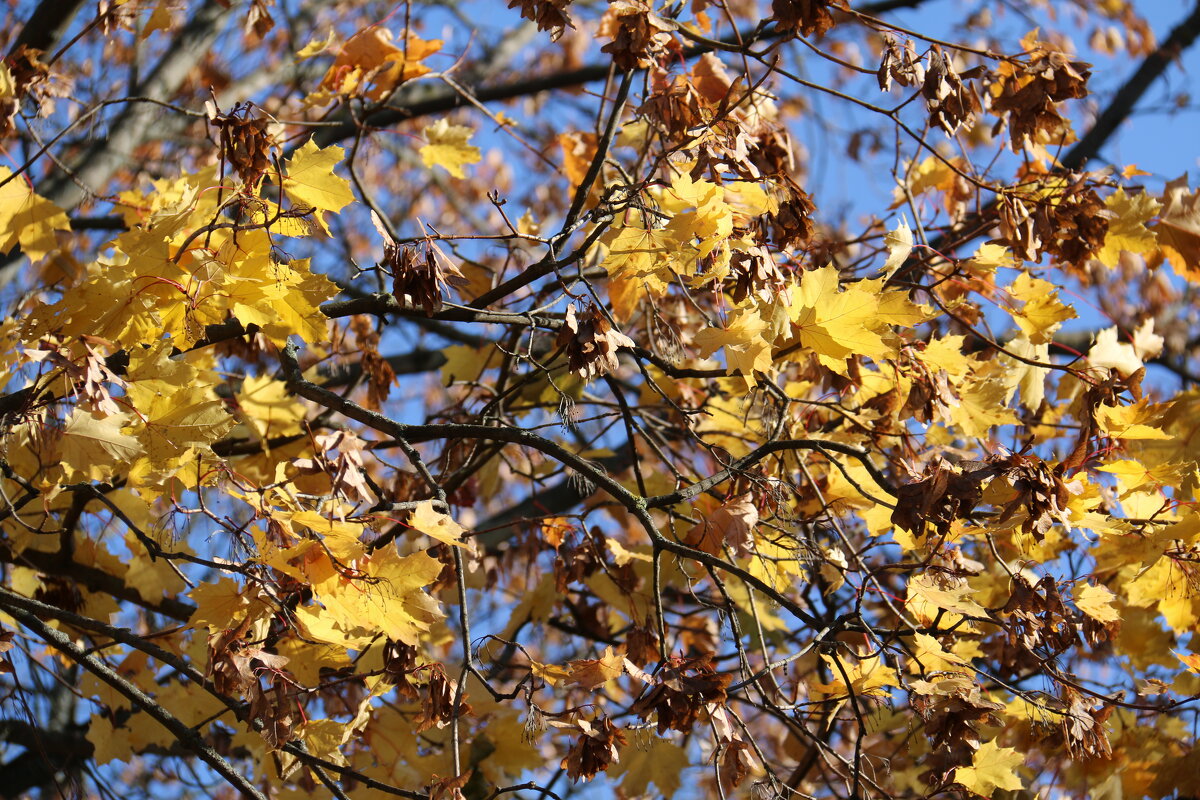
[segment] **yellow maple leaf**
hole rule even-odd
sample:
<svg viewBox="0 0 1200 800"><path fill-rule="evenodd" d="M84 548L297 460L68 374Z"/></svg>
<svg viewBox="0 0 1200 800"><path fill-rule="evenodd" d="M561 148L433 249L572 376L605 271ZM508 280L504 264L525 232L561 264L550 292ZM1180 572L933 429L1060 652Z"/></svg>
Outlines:
<svg viewBox="0 0 1200 800"><path fill-rule="evenodd" d="M725 200L725 189L704 179L694 180L685 172L676 175L667 189L662 192L660 198L661 210L671 217L668 227L676 232L675 238L681 242L688 242L694 248L695 258L706 258L733 232L734 218L733 209ZM703 277L704 281L724 278L720 269L710 269ZM694 260L690 254L685 260Z"/></svg>
<svg viewBox="0 0 1200 800"><path fill-rule="evenodd" d="M323 579L312 583L314 593L324 609L324 613L309 611L302 618L309 633L317 640L352 646L356 642L368 641L371 635L379 634L415 646L442 616L437 601L422 590L436 580L442 569L441 563L422 552L401 557L393 546L373 551L370 558L359 559L356 565L363 578L351 578L333 570Z"/></svg>
<svg viewBox="0 0 1200 800"><path fill-rule="evenodd" d="M797 330L800 342L815 352L826 367L844 373L846 368L845 360L852 355L878 357L890 351L874 328L880 324L876 314L878 307L878 296L859 287L851 287L839 292L838 270L831 265L804 273L799 291L788 311Z"/></svg>
<svg viewBox="0 0 1200 800"><path fill-rule="evenodd" d="M290 526L300 526L311 530L320 535L321 540L330 553L342 563L347 564L365 555L365 548L361 540L365 528L362 524L333 519L315 511L306 510L292 513L277 512L270 515L275 519Z"/></svg>
<svg viewBox="0 0 1200 800"><path fill-rule="evenodd" d="M771 345L764 335L768 325L754 310L740 309L729 319L726 329L706 328L695 335L695 343L706 357L723 347L726 354L728 374L740 374L749 378L757 371L768 371L771 366Z"/></svg>
<svg viewBox="0 0 1200 800"><path fill-rule="evenodd" d="M1021 392L1021 402L1028 410L1037 411L1045 398L1045 383L1050 372L1049 368L1036 366L1003 353L999 358L1007 367L1002 380L1007 389L1004 400L1006 406L1019 388ZM1043 363L1050 363L1049 343L1033 344L1023 335L1008 342L1005 347L1008 352L1028 360Z"/></svg>
<svg viewBox="0 0 1200 800"><path fill-rule="evenodd" d="M1110 368L1125 376L1130 376L1143 366L1143 362L1131 344L1118 341L1118 330L1115 326L1098 332L1095 342L1087 354L1087 359L1090 366Z"/></svg>
<svg viewBox="0 0 1200 800"><path fill-rule="evenodd" d="M1003 748L993 740L982 745L975 753L970 767L957 767L954 774L954 780L979 796L990 798L996 789L1015 791L1022 789L1024 784L1014 770L1025 763L1025 756L1015 748Z"/></svg>
<svg viewBox="0 0 1200 800"><path fill-rule="evenodd" d="M333 173L333 167L343 160L344 150L335 144L325 148L318 148L314 140L310 139L305 144L296 150L286 163L282 189L294 203L323 211L337 212L355 200L347 180Z"/></svg>
<svg viewBox="0 0 1200 800"><path fill-rule="evenodd" d="M1077 583L1073 590L1073 596L1076 604L1084 613L1102 623L1117 622L1122 618L1118 609L1112 605L1117 596L1105 586L1085 583Z"/></svg>
<svg viewBox="0 0 1200 800"><path fill-rule="evenodd" d="M964 354L965 336L961 335L951 334L930 339L921 355L921 360L930 367L944 371L953 378L962 378L977 366L977 362L971 357Z"/></svg>
<svg viewBox="0 0 1200 800"><path fill-rule="evenodd" d="M571 131L558 134L557 141L563 153L563 170L566 175L569 186L573 188L580 186L584 180L597 151L598 142L596 133Z"/></svg>
<svg viewBox="0 0 1200 800"><path fill-rule="evenodd" d="M985 243L978 248L971 258L964 262L964 266L972 270L988 272L993 271L998 268L1013 265L1013 258L1010 250L1002 245L991 243Z"/></svg>
<svg viewBox="0 0 1200 800"><path fill-rule="evenodd" d="M214 583L201 583L189 592L189 596L196 607L189 620L189 625L194 628L206 627L210 631L216 631L231 627L235 627L249 615L269 610L258 596L258 590L250 587L241 587L234 579L222 577Z"/></svg>
<svg viewBox="0 0 1200 800"><path fill-rule="evenodd" d="M218 254L219 260L226 264L226 273L215 280L221 291L213 293L224 313L230 313L245 325L258 325L270 340L280 346L285 344L289 335L298 335L311 345L328 339L329 321L320 310L320 305L337 294L337 287L321 274L311 272L308 258L279 263L270 258L270 238L265 231L249 231L226 243Z"/></svg>
<svg viewBox="0 0 1200 800"><path fill-rule="evenodd" d="M1172 439L1172 435L1158 426L1164 410L1151 404L1146 398L1131 405L1125 406L1100 405L1096 410L1095 416L1101 432L1112 438L1125 439Z"/></svg>
<svg viewBox="0 0 1200 800"><path fill-rule="evenodd" d="M1176 651L1172 651L1190 673L1200 675L1200 655L1196 654L1181 654Z"/></svg>
<svg viewBox="0 0 1200 800"><path fill-rule="evenodd" d="M1014 320L1030 343L1041 345L1051 341L1054 334L1065 320L1076 318L1077 314L1074 309L1061 303L1053 284L1031 276L1023 271L1007 290L1012 297L1022 303L1022 308L1011 311Z"/></svg>
<svg viewBox="0 0 1200 800"><path fill-rule="evenodd" d="M682 772L690 766L690 760L685 749L665 738L654 736L648 746L628 746L621 749L620 762L609 769L609 774L620 781L621 796L632 797L655 796L670 799L682 785ZM658 790L651 795L648 788L652 783Z"/></svg>
<svg viewBox="0 0 1200 800"><path fill-rule="evenodd" d="M830 684L814 681L809 688L814 700L824 697L836 697L847 698L852 690L856 697L887 697L890 693L890 688L899 685L899 678L878 654L851 660L844 659L840 654L822 654L822 659L827 663L831 677Z"/></svg>
<svg viewBox="0 0 1200 800"><path fill-rule="evenodd" d="M940 672L954 672L970 663L964 658L946 650L936 638L928 634L922 633L915 633L912 642L915 651L917 663L910 664L914 669L921 668L927 673Z"/></svg>
<svg viewBox="0 0 1200 800"><path fill-rule="evenodd" d="M951 165L962 168L965 164L961 158L956 157L948 162L945 158L930 155L915 165L904 176L910 194L917 195L932 189L950 189L958 177ZM906 202L906 195L902 188L898 187L893 190L893 209Z"/></svg>
<svg viewBox="0 0 1200 800"><path fill-rule="evenodd" d="M1147 194L1141 193L1130 196L1122 189L1118 189L1105 200L1106 209L1113 214L1103 246L1096 254L1098 261L1111 268L1116 267L1121 251L1147 255L1154 253L1157 247L1155 231L1146 228L1146 223L1156 215L1162 206Z"/></svg>
<svg viewBox="0 0 1200 800"><path fill-rule="evenodd" d="M432 500L421 501L414 509L408 521L410 527L440 542L462 548L474 554L476 548L473 540L463 540L464 529L448 515L434 510Z"/></svg>
<svg viewBox="0 0 1200 800"><path fill-rule="evenodd" d="M246 377L236 395L240 419L261 439L266 440L274 437L297 433L301 430L300 423L308 415L305 408L288 389L286 383L268 375Z"/></svg>
<svg viewBox="0 0 1200 800"><path fill-rule="evenodd" d="M337 32L331 29L324 39L320 39L314 36L296 53L297 60L306 60L325 52L333 46L337 39Z"/></svg>
<svg viewBox="0 0 1200 800"><path fill-rule="evenodd" d="M1006 407L1004 403L1008 390L1003 380L981 377L964 383L959 389L959 404L950 408L949 415L952 422L959 427L965 437L986 437L991 427L1018 423L1018 419L1014 411Z"/></svg>
<svg viewBox="0 0 1200 800"><path fill-rule="evenodd" d="M600 239L608 251L602 265L612 278L624 277L644 279L652 291L660 294L674 275L670 271L672 255L680 246L674 230L648 228L638 221L631 220L613 225Z"/></svg>
<svg viewBox="0 0 1200 800"><path fill-rule="evenodd" d="M459 178L466 177L462 166L477 163L481 160L481 152L478 147L469 144L469 140L474 131L468 126L452 125L444 118L424 129L424 136L427 142L419 151L423 162L427 167L439 166L445 169L453 176Z"/></svg>
<svg viewBox="0 0 1200 800"><path fill-rule="evenodd" d="M73 481L82 476L88 480L103 481L111 477L144 452L143 446L136 436L124 430L135 420L132 413L101 415L93 414L82 408L75 408L65 423L59 443L59 451L67 481Z"/></svg>
<svg viewBox="0 0 1200 800"><path fill-rule="evenodd" d="M171 358L171 343L164 340L152 349L134 353L131 357L126 390L127 396L137 411L139 423L131 428L144 449L144 456L129 468L131 482L140 486L146 481L155 483L173 474L197 452L211 452L209 446L230 430L235 422L222 401L215 396L214 390L219 378L182 360Z"/></svg>
<svg viewBox="0 0 1200 800"><path fill-rule="evenodd" d="M0 225L0 253L8 252L19 243L23 253L33 262L39 261L49 252L57 248L56 231L70 231L70 223L64 211L53 203L34 192L24 177L13 177L12 171L6 167L0 167Z"/></svg>
<svg viewBox="0 0 1200 800"><path fill-rule="evenodd" d="M571 676L571 671L559 665L549 664L544 664L530 658L530 667L531 671L534 676L543 680L550 686L555 686L560 682L569 680Z"/></svg>
<svg viewBox="0 0 1200 800"><path fill-rule="evenodd" d="M927 573L915 577L907 583L907 608L917 619L926 624L931 623L941 611L963 616L987 618L988 614L986 609L973 599L974 592L966 582L960 579L945 585L940 584L936 577Z"/></svg>
<svg viewBox="0 0 1200 800"><path fill-rule="evenodd" d="M884 238L884 243L888 251L887 257L883 268L884 278L889 278L900 268L911 253L914 245L913 231L909 227L906 219L902 218L897 224L896 228L886 234Z"/></svg>

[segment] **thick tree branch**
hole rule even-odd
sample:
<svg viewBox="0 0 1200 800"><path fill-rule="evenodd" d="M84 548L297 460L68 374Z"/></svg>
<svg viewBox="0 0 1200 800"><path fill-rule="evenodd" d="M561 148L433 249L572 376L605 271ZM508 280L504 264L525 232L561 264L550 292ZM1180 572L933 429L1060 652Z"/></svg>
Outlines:
<svg viewBox="0 0 1200 800"><path fill-rule="evenodd" d="M1200 1L1193 6L1191 14L1176 26L1159 46L1145 58L1137 70L1120 88L1086 133L1061 160L1062 166L1069 170L1079 169L1098 154L1118 128L1131 114L1142 97L1150 87L1182 53L1192 45L1200 34Z"/></svg>
<svg viewBox="0 0 1200 800"><path fill-rule="evenodd" d="M45 52L51 50L61 38L64 32L71 23L78 9L83 5L83 0L42 0L33 11L10 47L10 55L23 45L30 48L35 48Z"/></svg>

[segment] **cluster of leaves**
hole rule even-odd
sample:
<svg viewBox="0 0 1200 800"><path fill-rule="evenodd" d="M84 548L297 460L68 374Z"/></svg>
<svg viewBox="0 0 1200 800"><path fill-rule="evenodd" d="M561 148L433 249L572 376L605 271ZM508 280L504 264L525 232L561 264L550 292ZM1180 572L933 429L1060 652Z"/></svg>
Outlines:
<svg viewBox="0 0 1200 800"><path fill-rule="evenodd" d="M124 2L60 29L36 7L0 65L0 245L6 314L0 326L0 687L0 787L106 793L117 777L141 793L428 798L563 797L580 786L610 785L619 797L672 796L686 780L719 797L991 797L1019 790L1077 797L1200 794L1190 703L1200 697L1200 554L1198 394L1187 366L1200 346L1193 288L1200 282L1200 196L1184 176L1152 190L1137 167L1086 169L1138 96L1200 32L1196 10L1158 48L1128 2L1078 3L1069 19L1097 25L1091 50L1120 47L1146 62L1087 135L1076 133L1093 71L1052 28L1007 42L978 14L963 23L970 45L887 21L900 2L651 3L514 0L495 42L475 44L457 7L328 3L278 9L260 0L247 6ZM853 223L829 217L801 153L800 126L816 95L851 108L864 121L846 153L893 181L896 202ZM520 64L524 42L559 44ZM158 64L143 80L136 66L150 52ZM820 62L813 80L792 65Z"/></svg>

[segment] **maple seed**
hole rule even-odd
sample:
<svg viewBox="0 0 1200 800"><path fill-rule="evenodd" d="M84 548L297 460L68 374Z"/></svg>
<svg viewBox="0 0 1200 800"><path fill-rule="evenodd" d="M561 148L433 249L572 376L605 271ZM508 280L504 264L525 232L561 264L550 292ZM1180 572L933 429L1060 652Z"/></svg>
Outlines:
<svg viewBox="0 0 1200 800"><path fill-rule="evenodd" d="M563 325L557 337L557 345L566 349L569 369L586 380L605 375L618 367L617 350L622 347L635 347L635 342L613 327L606 316L594 305L590 305L579 316L573 303L567 309Z"/></svg>
<svg viewBox="0 0 1200 800"><path fill-rule="evenodd" d="M220 114L214 102L209 101L206 105L208 123L218 130L222 157L233 167L247 189L253 189L270 165L270 152L275 143L269 131L273 121L265 117L255 117L251 115L251 106L238 104L229 114Z"/></svg>
<svg viewBox="0 0 1200 800"><path fill-rule="evenodd" d="M456 266L431 242L427 241L421 250L409 245L402 245L388 241L380 266L392 276L392 293L398 303L407 308L422 308L428 316L442 308L442 297L446 286L462 286L468 283Z"/></svg>
<svg viewBox="0 0 1200 800"><path fill-rule="evenodd" d="M772 0L772 17L777 23L779 29L791 33L807 37L824 35L835 23L829 7L831 3L826 0Z"/></svg>
<svg viewBox="0 0 1200 800"><path fill-rule="evenodd" d="M607 718L603 718L594 723L581 719L574 723L582 732L566 756L562 759L561 766L572 780L589 780L619 760L618 745L624 746L627 740L623 731L617 727Z"/></svg>

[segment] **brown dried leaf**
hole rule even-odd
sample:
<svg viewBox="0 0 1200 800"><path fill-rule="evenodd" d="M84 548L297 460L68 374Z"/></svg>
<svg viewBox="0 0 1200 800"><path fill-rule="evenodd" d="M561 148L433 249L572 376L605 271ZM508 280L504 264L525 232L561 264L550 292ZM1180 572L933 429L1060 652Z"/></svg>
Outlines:
<svg viewBox="0 0 1200 800"><path fill-rule="evenodd" d="M617 350L621 347L634 347L635 342L613 327L607 318L595 305L591 305L579 316L573 303L567 309L564 323L558 334L557 345L566 348L569 369L587 380L607 374L618 367Z"/></svg>
<svg viewBox="0 0 1200 800"><path fill-rule="evenodd" d="M618 745L627 744L624 732L612 724L608 718L602 718L593 723L583 719L577 720L575 724L582 732L560 764L572 780L576 781L580 779L589 780L601 771L606 771L611 764L619 761Z"/></svg>

